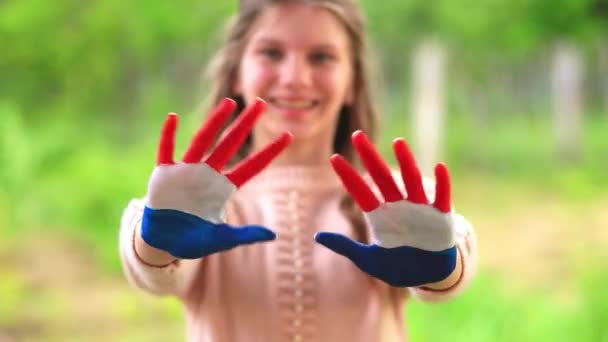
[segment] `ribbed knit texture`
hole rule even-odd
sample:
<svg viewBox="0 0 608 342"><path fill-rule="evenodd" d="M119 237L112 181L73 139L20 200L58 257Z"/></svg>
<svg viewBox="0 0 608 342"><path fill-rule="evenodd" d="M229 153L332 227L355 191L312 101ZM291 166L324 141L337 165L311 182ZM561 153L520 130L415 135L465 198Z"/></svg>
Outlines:
<svg viewBox="0 0 608 342"><path fill-rule="evenodd" d="M477 251L473 230L463 217L457 215L458 250L461 255L465 272L457 285L447 291L429 291L421 289L399 289L393 288L363 273L347 259L315 243L313 237L317 231L337 232L352 237L356 236L349 222L338 208L345 191L329 166L317 167L280 167L268 168L250 181L232 196L226 208L226 221L231 224L260 224L274 230L278 235L277 241L241 247L209 256L201 260L181 260L162 268L148 266L141 262L133 249L133 239L145 203L141 200L132 200L125 212L121 225L120 248L125 274L132 285L155 294L173 294L185 302L188 340L213 342L298 341L406 341L403 305L410 293L421 299L430 301L450 298L467 287L475 270Z"/></svg>

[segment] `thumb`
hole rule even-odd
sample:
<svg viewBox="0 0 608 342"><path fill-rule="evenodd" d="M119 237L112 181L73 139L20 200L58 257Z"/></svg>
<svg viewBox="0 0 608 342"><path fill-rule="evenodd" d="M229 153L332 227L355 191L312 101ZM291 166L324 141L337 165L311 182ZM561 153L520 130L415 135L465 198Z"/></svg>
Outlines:
<svg viewBox="0 0 608 342"><path fill-rule="evenodd" d="M315 235L315 241L338 254L345 256L361 268L365 268L366 264L370 261L368 257L368 253L370 246L360 243L340 234L325 232L320 232Z"/></svg>
<svg viewBox="0 0 608 342"><path fill-rule="evenodd" d="M218 233L221 234L221 239L232 245L252 244L252 243L275 240L277 235L272 231L264 227L255 225L248 225L236 227L232 227L226 224L218 226Z"/></svg>

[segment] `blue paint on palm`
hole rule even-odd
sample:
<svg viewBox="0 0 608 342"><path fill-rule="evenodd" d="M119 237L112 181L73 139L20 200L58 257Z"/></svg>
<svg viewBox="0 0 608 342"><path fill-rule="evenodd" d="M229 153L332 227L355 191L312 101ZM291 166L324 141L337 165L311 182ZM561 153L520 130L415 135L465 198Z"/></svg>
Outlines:
<svg viewBox="0 0 608 342"><path fill-rule="evenodd" d="M315 237L316 241L335 252L348 258L363 271L395 287L405 287L418 286L443 280L452 273L456 266L457 250L455 246L448 249L436 252L405 246L393 248L385 248L374 244L368 245L354 241L342 235L328 232L320 232Z"/></svg>
<svg viewBox="0 0 608 342"><path fill-rule="evenodd" d="M167 209L153 209L146 206L143 213L141 234L144 241L151 246L168 252L173 256L184 259L197 259L218 252L230 249L240 245L276 239L276 234L265 227L254 225L247 225L236 227L225 224L216 224L194 215L177 210Z"/></svg>

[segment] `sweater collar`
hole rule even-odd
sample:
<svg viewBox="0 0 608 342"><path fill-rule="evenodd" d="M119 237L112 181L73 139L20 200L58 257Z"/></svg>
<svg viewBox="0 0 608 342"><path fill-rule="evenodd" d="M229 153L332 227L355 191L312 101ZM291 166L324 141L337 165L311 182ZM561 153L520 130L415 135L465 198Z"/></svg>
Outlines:
<svg viewBox="0 0 608 342"><path fill-rule="evenodd" d="M262 190L285 189L302 189L304 190L313 188L318 189L327 189L341 187L340 179L335 173L330 164L328 163L320 165L306 165L270 166L265 169L246 183L243 187L252 190L258 189Z"/></svg>

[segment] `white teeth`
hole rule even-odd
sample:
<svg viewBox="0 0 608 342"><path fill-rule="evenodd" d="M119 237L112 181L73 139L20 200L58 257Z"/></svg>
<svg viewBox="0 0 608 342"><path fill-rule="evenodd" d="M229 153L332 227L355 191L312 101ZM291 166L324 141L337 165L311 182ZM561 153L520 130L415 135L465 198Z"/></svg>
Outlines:
<svg viewBox="0 0 608 342"><path fill-rule="evenodd" d="M289 109L296 109L296 110L309 108L313 106L314 102L306 101L288 101L276 100L275 103L278 106Z"/></svg>

